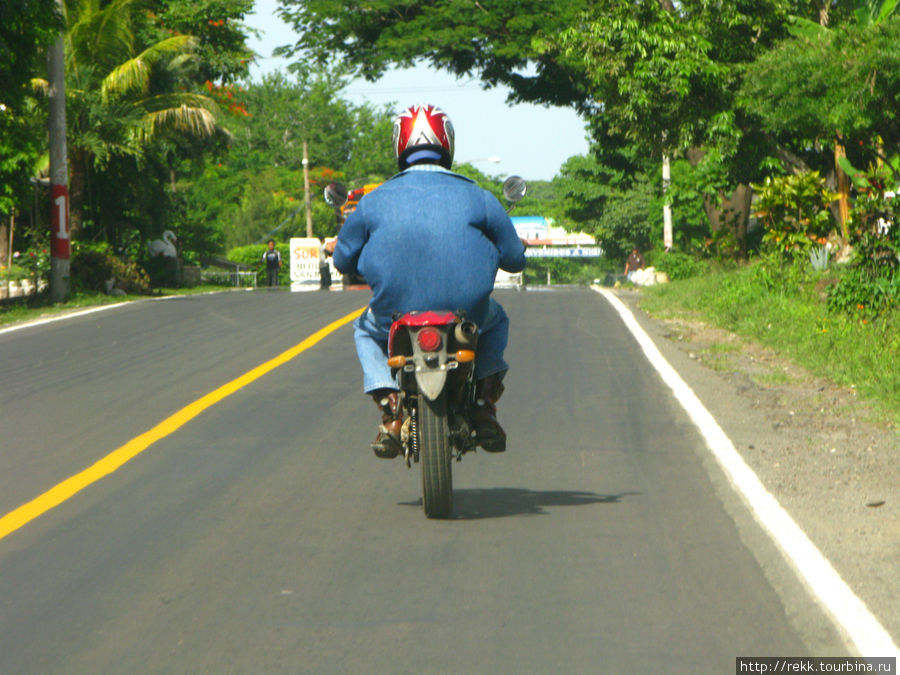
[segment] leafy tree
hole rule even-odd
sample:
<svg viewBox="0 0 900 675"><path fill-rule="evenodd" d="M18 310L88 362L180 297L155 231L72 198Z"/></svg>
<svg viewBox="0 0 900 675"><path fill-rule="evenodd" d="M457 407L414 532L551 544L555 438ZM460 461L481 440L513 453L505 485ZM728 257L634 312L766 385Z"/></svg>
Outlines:
<svg viewBox="0 0 900 675"><path fill-rule="evenodd" d="M177 89L181 79L178 72L190 58L197 41L188 35L175 35L142 48L137 42L134 30L139 6L137 0L113 0L102 7L99 0L77 0L67 5L66 62L67 73L68 139L70 158L71 230L76 233L82 222L82 209L91 172L104 169L113 156L143 157L146 147L161 134L172 131L188 134L209 136L217 132L215 103L207 97Z"/></svg>
<svg viewBox="0 0 900 675"><path fill-rule="evenodd" d="M11 108L22 102L26 95L26 86L29 80L35 73L43 71L46 66L42 63L43 48L50 44L58 35L63 24L54 3L38 0L5 0L0 7L0 92L2 92L2 102L7 108Z"/></svg>
<svg viewBox="0 0 900 675"><path fill-rule="evenodd" d="M765 131L774 135L794 151L817 142L832 146L838 137L851 141L868 141L877 136L890 146L900 144L900 124L896 112L900 96L900 16L889 20L861 27L851 25L785 41L748 67L740 94L742 105L759 118Z"/></svg>
<svg viewBox="0 0 900 675"><path fill-rule="evenodd" d="M313 228L315 234L325 236L335 234L337 226L333 212L320 198L326 183L338 179L357 187L365 183L382 181L395 172L395 164L390 150L391 116L389 110L349 104L339 96L344 84L341 78L322 70L287 75L279 72L265 76L260 83L245 82L236 90L247 113L231 120L232 138L214 162L179 182L183 208L178 217L178 228L189 231L206 223L217 223L214 241L218 249L251 244L261 238L276 236L281 239L306 235L303 186L303 142L308 141L310 167ZM184 166L179 173L190 174L190 166Z"/></svg>
<svg viewBox="0 0 900 675"><path fill-rule="evenodd" d="M591 97L580 71L566 69L552 57L536 50L534 37L552 35L571 26L581 12L589 12L602 3L595 0L499 0L471 3L454 0L426 0L412 4L406 0L382 0L376 3L366 3L365 12L340 0L322 0L313 3L300 0L281 0L280 16L292 25L300 37L294 45L283 47L277 53L302 56L320 64L330 64L337 58L355 75L375 80L391 66L409 66L420 60L458 75L478 74L487 86L505 85L511 88L514 99L563 105L590 106Z"/></svg>
<svg viewBox="0 0 900 675"><path fill-rule="evenodd" d="M29 80L46 72L45 49L58 35L62 24L54 3L43 0L5 0L0 5L0 214L8 214L24 201L30 188L28 180L34 175L35 164L44 148L44 139L39 124L42 118L29 87Z"/></svg>
<svg viewBox="0 0 900 675"><path fill-rule="evenodd" d="M356 107L348 105L339 95L344 83L323 70L298 73L291 77L281 72L265 75L260 83L247 84L240 93L249 115L232 122L234 151L231 158L237 168L259 168L277 166L296 171L302 170L303 142L308 141L310 166L340 167L348 173L356 170L360 178L367 173L390 175L395 170L390 153L391 126L387 109L376 110L366 106Z"/></svg>
<svg viewBox="0 0 900 675"><path fill-rule="evenodd" d="M750 194L746 182L760 178L774 149L755 121L736 105L735 96L744 66L786 35L786 18L801 11L803 2L792 0L726 3L692 0L675 3L642 0L627 3L609 2L593 12L583 14L571 28L542 41L543 49L571 69L582 69L599 108L591 118L592 135L597 146L625 143L658 161L664 153L674 158L684 157L699 168L692 178L694 192L702 196L712 231L729 230L741 250L745 250Z"/></svg>
<svg viewBox="0 0 900 675"><path fill-rule="evenodd" d="M250 63L254 55L245 43L252 29L244 25L244 17L253 10L253 0L145 0L148 11L148 20L141 29L141 41L147 44L158 42L173 35L189 35L196 39L195 59L190 62L190 80L200 83L211 82L230 84L247 77Z"/></svg>
<svg viewBox="0 0 900 675"><path fill-rule="evenodd" d="M847 157L847 134L854 135L867 126L869 131L883 131L885 120L896 136L896 125L893 113L880 114L880 105L895 105L896 78L890 62L896 61L896 19L900 5L896 0L856 0L835 6L820 0L818 22L802 17L792 17L791 33L796 39L786 41L749 68L742 93L747 108L761 117L767 128L778 134L782 159L795 170L809 170L802 157L812 145L821 153L824 148L832 148L834 162L826 169L841 197L834 208L841 225L845 242L848 236L850 182L841 168L841 160ZM772 69L773 59L777 59L777 68ZM788 133L785 124L795 126ZM885 41L884 33L894 34ZM888 83L882 82L886 72ZM843 10L832 14L831 9Z"/></svg>
<svg viewBox="0 0 900 675"><path fill-rule="evenodd" d="M582 0L578 2L494 2L469 5L449 0L432 0L411 4L401 0L385 0L363 12L352 12L336 0L302 4L297 0L282 0L282 16L292 22L301 39L285 53L302 53L324 62L336 58L359 74L375 79L389 65L407 65L421 59L456 74L478 74L487 87L502 83L512 88L511 100L570 105L587 117L597 146L629 144L657 161L663 154L688 156L693 163L716 163L722 170L696 174L714 181L703 187L712 222L718 227L724 218L713 212L736 184L760 178L770 147L753 120L736 108L734 99L743 66L787 35L787 16L814 14L806 0L770 0L723 3L710 0L634 0ZM739 232L744 233L749 208L743 208Z"/></svg>

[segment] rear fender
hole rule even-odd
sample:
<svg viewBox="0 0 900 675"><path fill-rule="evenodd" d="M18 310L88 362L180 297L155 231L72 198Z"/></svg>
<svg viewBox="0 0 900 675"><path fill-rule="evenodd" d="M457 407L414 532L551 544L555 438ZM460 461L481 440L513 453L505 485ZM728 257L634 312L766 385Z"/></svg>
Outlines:
<svg viewBox="0 0 900 675"><path fill-rule="evenodd" d="M448 361L447 342L448 329L440 329L442 334L442 348L435 352L423 352L415 338L415 333L411 332L410 339L413 350L413 357L412 362L415 368L415 376L419 391L423 395L430 400L437 400L446 385L448 370L457 368L457 361Z"/></svg>
<svg viewBox="0 0 900 675"><path fill-rule="evenodd" d="M459 320L455 313L447 311L423 311L419 312L410 312L402 315L393 322L390 329L388 344L388 354L393 357L408 346L401 343L395 343L395 340L400 333L410 333L409 329L420 328L426 326L446 326L456 324Z"/></svg>
<svg viewBox="0 0 900 675"><path fill-rule="evenodd" d="M390 356L402 354L411 357L403 368L405 372L414 372L418 391L429 400L436 400L446 386L448 373L459 366L454 352L452 359L449 352L454 333L462 319L462 315L448 311L424 311L405 313L392 323L389 338L388 348ZM441 333L442 341L440 349L434 352L426 352L421 349L416 338L417 333L426 326L434 327ZM471 324L473 332L477 334L477 328L470 322L463 322Z"/></svg>

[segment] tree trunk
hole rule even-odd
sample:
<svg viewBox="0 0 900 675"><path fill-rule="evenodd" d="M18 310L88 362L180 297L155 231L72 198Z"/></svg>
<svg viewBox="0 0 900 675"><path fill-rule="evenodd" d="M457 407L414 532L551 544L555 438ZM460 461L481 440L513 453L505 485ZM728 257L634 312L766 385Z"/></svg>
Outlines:
<svg viewBox="0 0 900 675"><path fill-rule="evenodd" d="M839 198L836 211L836 215L839 222L844 245L848 244L849 238L848 222L849 218L849 178L839 164L839 157L846 157L846 151L839 132L835 138L834 155L834 162L835 180ZM827 27L829 22L829 8L832 3L828 0L818 0L819 16L819 22L822 27Z"/></svg>
<svg viewBox="0 0 900 675"><path fill-rule="evenodd" d="M722 191L717 195L704 195L704 209L707 215L712 233L716 233L725 228L734 235L736 246L735 255L746 256L747 250L747 235L753 192L751 187L746 184L740 184L728 195Z"/></svg>
<svg viewBox="0 0 900 675"><path fill-rule="evenodd" d="M734 235L738 250L741 255L747 255L747 235L753 192L751 187L746 184L739 184L731 194L727 195L722 191L717 195L705 195L703 199L704 207L710 226L711 233L716 233L727 227ZM697 166L705 154L701 148L692 148L687 151L686 156L692 166Z"/></svg>
<svg viewBox="0 0 900 675"><path fill-rule="evenodd" d="M0 264L7 267L10 253L10 234L9 227L5 222L0 222Z"/></svg>
<svg viewBox="0 0 900 675"><path fill-rule="evenodd" d="M829 22L829 8L831 4L831 0L816 0L816 5L819 12L819 24L824 27L827 27Z"/></svg>

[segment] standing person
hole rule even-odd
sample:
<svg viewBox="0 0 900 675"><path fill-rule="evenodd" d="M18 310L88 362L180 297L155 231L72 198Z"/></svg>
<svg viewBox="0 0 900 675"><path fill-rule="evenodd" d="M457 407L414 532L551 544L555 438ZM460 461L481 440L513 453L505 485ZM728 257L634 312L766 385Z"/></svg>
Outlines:
<svg viewBox="0 0 900 675"><path fill-rule="evenodd" d="M639 270L644 269L645 265L645 261L638 248L634 247L625 264L624 273L625 277L630 281L634 273Z"/></svg>
<svg viewBox="0 0 900 675"><path fill-rule="evenodd" d="M450 171L454 148L454 129L446 113L432 105L415 105L403 111L394 121L393 148L400 172L361 199L355 211L347 217L334 248L334 264L343 274L361 273L374 292L366 312L355 322L355 342L364 377L364 391L373 397L383 416L374 446L379 457L395 457L401 451L399 389L387 363L387 345L393 312L435 309L463 309L480 328L475 368L477 406L473 418L477 441L486 451L499 452L506 449L506 435L496 418L496 403L503 391L502 379L509 368L503 358L508 336L508 319L501 305L490 297L498 267L514 273L526 267L525 248L500 202L467 178Z"/></svg>
<svg viewBox="0 0 900 675"><path fill-rule="evenodd" d="M332 282L330 268L328 260L329 251L325 243L324 237L319 236L319 262L320 284L320 289L327 290L330 288Z"/></svg>
<svg viewBox="0 0 900 675"><path fill-rule="evenodd" d="M262 256L262 261L266 263L267 277L267 285L271 287L279 285L278 274L282 264L281 253L275 249L275 243L273 239L270 239L267 244L267 249Z"/></svg>

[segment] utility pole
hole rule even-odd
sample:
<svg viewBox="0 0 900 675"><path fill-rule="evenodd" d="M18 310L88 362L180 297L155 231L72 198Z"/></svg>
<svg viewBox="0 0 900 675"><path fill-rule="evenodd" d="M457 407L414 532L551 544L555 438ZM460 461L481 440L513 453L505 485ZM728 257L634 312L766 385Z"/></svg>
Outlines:
<svg viewBox="0 0 900 675"><path fill-rule="evenodd" d="M55 303L65 301L68 295L70 270L69 204L67 162L65 91L64 42L63 34L61 33L48 50L49 105L48 109L49 125L50 174L51 190L51 243L50 300ZM62 0L57 0L57 4L62 14Z"/></svg>
<svg viewBox="0 0 900 675"><path fill-rule="evenodd" d="M303 158L302 162L304 170L304 180L305 202L307 233L307 237L311 238L313 235L313 230L311 208L311 198L310 191L309 170L308 147L308 142L304 139L303 146Z"/></svg>

